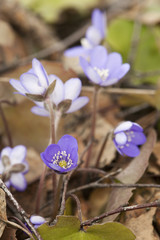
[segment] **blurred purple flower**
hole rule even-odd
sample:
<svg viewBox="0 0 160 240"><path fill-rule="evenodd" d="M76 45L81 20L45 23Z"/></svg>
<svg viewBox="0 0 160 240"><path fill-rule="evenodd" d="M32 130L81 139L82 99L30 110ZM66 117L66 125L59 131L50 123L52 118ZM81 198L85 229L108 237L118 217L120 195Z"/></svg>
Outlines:
<svg viewBox="0 0 160 240"><path fill-rule="evenodd" d="M85 58L81 57L80 58L80 64L85 74L89 79L92 83L97 84L101 86L108 86L116 83L129 71L130 67L129 63L122 64L122 58L120 54L115 52L108 54L106 48L102 46L96 46L90 53L90 61L88 62Z"/></svg>
<svg viewBox="0 0 160 240"><path fill-rule="evenodd" d="M32 61L32 70L31 68L28 72L24 73L20 76L20 80L10 79L10 84L17 90L19 94L24 95L29 94L44 95L49 86L49 82L47 74L42 64L35 58Z"/></svg>
<svg viewBox="0 0 160 240"><path fill-rule="evenodd" d="M16 190L20 191L24 191L26 189L27 185L26 178L25 180L24 174L26 174L28 170L28 164L26 160L25 161L27 151L26 147L22 145L19 145L13 148L9 147L5 147L1 152L0 161L0 174L2 174L2 178L7 186L8 187L13 186Z"/></svg>
<svg viewBox="0 0 160 240"><path fill-rule="evenodd" d="M70 171L77 167L78 157L78 147L77 140L73 137L69 135L64 135L58 142L57 144L52 144L47 147L45 151L41 153L41 157L43 161L47 166L55 171L60 174L69 172Z"/></svg>
<svg viewBox="0 0 160 240"><path fill-rule="evenodd" d="M69 57L84 56L88 56L90 50L94 47L100 44L101 42L104 38L106 34L106 17L105 13L104 13L98 9L95 9L92 13L92 24L87 30L84 38L81 39L81 46L77 46L66 50L64 53L65 56Z"/></svg>
<svg viewBox="0 0 160 240"><path fill-rule="evenodd" d="M37 228L42 225L42 224L46 222L46 220L42 217L38 215L33 215L30 217L30 222L35 226L33 227Z"/></svg>
<svg viewBox="0 0 160 240"><path fill-rule="evenodd" d="M54 90L50 96L51 102L52 100L53 107L57 112L59 104L64 101L67 100L72 100L68 109L66 109L65 113L70 113L78 110L83 107L87 104L89 100L88 97L84 96L79 97L80 91L81 93L82 84L80 79L78 78L72 78L65 82L65 83L55 75L49 75L49 81L54 82L52 81L56 80L56 84ZM45 106L43 102L35 102L36 104L36 106L32 107L31 110L32 113L42 116L49 116L49 113ZM60 109L59 109L60 112L62 110Z"/></svg>
<svg viewBox="0 0 160 240"><path fill-rule="evenodd" d="M128 121L121 123L114 131L114 138L113 140L116 147L118 151L121 155L126 155L130 157L135 157L139 155L140 151L137 145L141 145L145 143L146 139L146 138L143 132L143 129L139 124L131 122L132 121Z"/></svg>

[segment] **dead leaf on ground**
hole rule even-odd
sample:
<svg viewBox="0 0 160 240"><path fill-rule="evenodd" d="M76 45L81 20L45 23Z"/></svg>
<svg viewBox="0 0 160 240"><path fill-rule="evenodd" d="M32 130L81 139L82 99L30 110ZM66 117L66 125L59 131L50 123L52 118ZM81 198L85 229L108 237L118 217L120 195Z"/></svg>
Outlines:
<svg viewBox="0 0 160 240"><path fill-rule="evenodd" d="M0 187L0 219L2 219L7 220L6 209L6 204L5 193ZM0 237L1 237L5 228L6 224L4 222L0 221Z"/></svg>
<svg viewBox="0 0 160 240"><path fill-rule="evenodd" d="M1 238L1 240L17 240L16 233L17 229L12 228L10 227L6 227Z"/></svg>

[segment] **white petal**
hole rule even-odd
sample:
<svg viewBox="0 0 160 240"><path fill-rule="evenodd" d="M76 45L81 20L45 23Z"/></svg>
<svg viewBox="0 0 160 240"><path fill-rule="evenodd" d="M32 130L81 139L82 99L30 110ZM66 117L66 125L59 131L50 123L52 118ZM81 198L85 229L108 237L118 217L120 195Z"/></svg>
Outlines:
<svg viewBox="0 0 160 240"><path fill-rule="evenodd" d="M8 156L10 159L10 154L12 150L13 149L9 147L5 147L1 152L1 158L3 158L3 156Z"/></svg>
<svg viewBox="0 0 160 240"><path fill-rule="evenodd" d="M81 97L80 97L73 101L72 102L72 103L69 109L66 113L70 113L78 110L84 106L89 102L89 98L85 96Z"/></svg>
<svg viewBox="0 0 160 240"><path fill-rule="evenodd" d="M73 78L69 79L69 80L65 82L64 86L65 90L65 99L69 99L73 100L77 98L79 95L81 91L82 84L80 79L78 78Z"/></svg>
<svg viewBox="0 0 160 240"><path fill-rule="evenodd" d="M57 105L62 101L64 100L64 85L62 80L60 79L55 75L49 75L49 81L52 81L56 79L56 83L53 93L51 94L51 98L54 104L55 103Z"/></svg>
<svg viewBox="0 0 160 240"><path fill-rule="evenodd" d="M45 221L46 220L42 217L38 215L32 215L30 218L31 223L34 224L43 224Z"/></svg>
<svg viewBox="0 0 160 240"><path fill-rule="evenodd" d="M45 88L47 88L49 84L48 77L46 72L42 64L35 58L32 60L32 66L35 73L38 77L40 85Z"/></svg>
<svg viewBox="0 0 160 240"><path fill-rule="evenodd" d="M121 133L117 133L115 136L115 140L118 145L122 145L126 144L127 140L127 137L125 133L123 132L119 132Z"/></svg>
<svg viewBox="0 0 160 240"><path fill-rule="evenodd" d="M102 39L102 38L101 34L99 30L93 26L91 26L87 29L86 33L86 37L89 41L89 42L93 44L93 47L99 45L97 44L101 44L100 43Z"/></svg>
<svg viewBox="0 0 160 240"><path fill-rule="evenodd" d="M9 81L12 86L20 93L23 95L25 95L26 91L23 86L22 86L20 81L19 80L11 79L9 80L11 81Z"/></svg>
<svg viewBox="0 0 160 240"><path fill-rule="evenodd" d="M118 133L119 132L128 130L132 127L133 123L130 121L126 121L122 123L114 130L114 133Z"/></svg>
<svg viewBox="0 0 160 240"><path fill-rule="evenodd" d="M26 93L37 94L43 94L45 90L45 88L40 86L39 87L38 78L34 75L29 73L26 73L22 74L20 78L22 86L25 88L26 92Z"/></svg>
<svg viewBox="0 0 160 240"><path fill-rule="evenodd" d="M13 187L17 190L20 191L24 191L26 188L27 187L27 183L25 178L23 174L21 173L12 173L10 178L10 182Z"/></svg>
<svg viewBox="0 0 160 240"><path fill-rule="evenodd" d="M31 108L31 112L37 115L42 116L49 117L49 112L44 108L36 106L34 106Z"/></svg>
<svg viewBox="0 0 160 240"><path fill-rule="evenodd" d="M27 150L25 146L21 145L17 145L19 146L14 147L11 152L10 156L11 164L13 164L22 163L25 159Z"/></svg>

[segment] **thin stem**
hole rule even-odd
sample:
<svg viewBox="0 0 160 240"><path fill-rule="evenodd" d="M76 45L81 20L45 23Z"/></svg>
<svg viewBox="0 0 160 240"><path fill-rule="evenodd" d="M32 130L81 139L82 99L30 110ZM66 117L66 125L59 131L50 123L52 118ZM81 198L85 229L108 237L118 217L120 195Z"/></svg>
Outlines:
<svg viewBox="0 0 160 240"><path fill-rule="evenodd" d="M99 167L99 163L102 156L104 150L110 134L110 132L108 132L105 137L104 139L100 150L96 161L95 168L98 168Z"/></svg>
<svg viewBox="0 0 160 240"><path fill-rule="evenodd" d="M49 145L51 144L55 144L56 140L55 127L55 118L53 109L52 104L50 98L47 98L46 100L46 104L47 104L50 116L50 138Z"/></svg>
<svg viewBox="0 0 160 240"><path fill-rule="evenodd" d="M90 138L91 144L88 150L87 158L86 160L85 167L87 168L89 165L90 160L91 156L93 143L95 132L96 120L97 104L97 98L99 86L95 86L94 88L93 99L93 107L92 120L91 131Z"/></svg>
<svg viewBox="0 0 160 240"><path fill-rule="evenodd" d="M47 167L44 163L43 167L43 171L42 174L40 178L38 189L36 197L35 211L35 215L36 213L38 216L40 208L40 207L42 196L42 192L45 178L47 170Z"/></svg>
<svg viewBox="0 0 160 240"><path fill-rule="evenodd" d="M104 213L101 215L89 220L82 222L81 227L88 226L92 225L92 224L97 222L111 215L114 215L115 214L124 212L129 211L140 209L154 207L160 207L160 201L154 201L156 202L147 203L138 205L126 206L122 206L114 210L112 210L108 212Z"/></svg>
<svg viewBox="0 0 160 240"><path fill-rule="evenodd" d="M54 206L53 211L52 218L50 222L52 222L56 217L58 213L60 202L61 192L63 184L63 175L59 175L59 178L57 187L55 196L54 201Z"/></svg>
<svg viewBox="0 0 160 240"><path fill-rule="evenodd" d="M8 139L8 143L10 147L13 147L13 144L11 134L9 128L8 123L6 118L2 107L2 103L0 101L0 114L2 119L6 134Z"/></svg>
<svg viewBox="0 0 160 240"><path fill-rule="evenodd" d="M80 202L78 198L75 194L69 194L69 196L70 196L76 201L78 213L78 217L80 221L81 224L82 222L82 214Z"/></svg>
<svg viewBox="0 0 160 240"><path fill-rule="evenodd" d="M24 210L19 204L15 198L14 198L12 194L0 178L0 188L2 188L10 200L16 208L18 212L23 218L31 230L37 238L38 240L42 240L41 236L39 234L33 226L30 221L28 217L27 216L26 212Z"/></svg>

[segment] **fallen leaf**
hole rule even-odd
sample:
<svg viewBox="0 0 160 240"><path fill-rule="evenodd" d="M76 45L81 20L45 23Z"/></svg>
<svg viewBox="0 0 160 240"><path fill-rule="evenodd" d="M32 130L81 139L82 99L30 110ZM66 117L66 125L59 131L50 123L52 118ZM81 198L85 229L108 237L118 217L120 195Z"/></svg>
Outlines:
<svg viewBox="0 0 160 240"><path fill-rule="evenodd" d="M2 219L7 220L6 209L6 204L5 193L0 187L0 219ZM0 221L0 237L1 237L5 228L6 224L4 222ZM7 237L6 239L8 240Z"/></svg>
<svg viewBox="0 0 160 240"><path fill-rule="evenodd" d="M1 238L1 240L17 240L16 233L17 229L12 228L10 227L6 227Z"/></svg>

